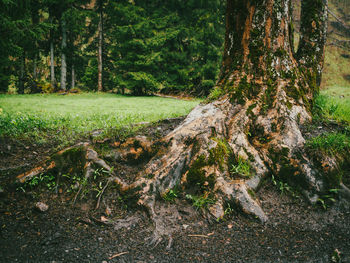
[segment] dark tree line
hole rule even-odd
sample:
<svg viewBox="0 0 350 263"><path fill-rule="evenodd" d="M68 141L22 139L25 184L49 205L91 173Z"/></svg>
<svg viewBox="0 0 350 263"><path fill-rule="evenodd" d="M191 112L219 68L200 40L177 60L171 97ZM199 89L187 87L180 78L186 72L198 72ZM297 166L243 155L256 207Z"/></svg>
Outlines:
<svg viewBox="0 0 350 263"><path fill-rule="evenodd" d="M112 91L121 93L146 94L160 91L167 92L194 92L205 96L214 85L219 72L224 31L224 4L222 0L208 1L193 0L189 1L174 0L163 2L156 0L147 1L71 0L60 1L56 0L0 0L0 28L1 38L0 47L2 51L0 55L0 92L7 92L9 88L16 88L18 93L63 91L78 87L85 90Z"/></svg>

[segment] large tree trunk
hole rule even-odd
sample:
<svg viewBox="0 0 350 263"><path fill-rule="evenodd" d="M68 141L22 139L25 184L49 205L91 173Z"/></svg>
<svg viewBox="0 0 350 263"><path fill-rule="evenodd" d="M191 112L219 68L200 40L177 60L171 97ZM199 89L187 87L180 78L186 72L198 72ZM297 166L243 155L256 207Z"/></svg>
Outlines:
<svg viewBox="0 0 350 263"><path fill-rule="evenodd" d="M62 50L61 57L61 85L60 89L64 91L66 90L66 84L67 72L66 55L67 39L66 28L66 24L65 19L62 14L61 22L62 38L62 42L61 46Z"/></svg>
<svg viewBox="0 0 350 263"><path fill-rule="evenodd" d="M179 185L186 191L216 200L215 204L209 205L209 210L217 219L224 215L225 203L232 202L245 212L254 215L264 222L267 218L260 206L251 193L258 189L261 179L270 174L278 175L291 182L299 184L303 189L309 200L316 200L315 194L323 191L325 187L321 175L325 172L310 161L303 149L305 142L299 127L301 124L311 121L310 111L314 95L317 90L316 80L323 64L323 56L326 20L324 11L326 3L322 1L304 0L303 6L313 7L303 12L305 22L304 27L312 26L313 30L302 30L302 36L311 48L296 60L292 48L291 4L289 0L276 1L272 0L261 1L227 0L225 44L221 74L216 87L223 95L211 103L197 106L188 116L183 123L162 140L165 149L150 161L135 183L129 187L138 189L139 203L149 208L153 218L157 218L157 212L153 209L157 194L164 193ZM311 65L299 61L313 61Z"/></svg>
<svg viewBox="0 0 350 263"><path fill-rule="evenodd" d="M103 1L101 0L99 0L99 4L98 8L99 14L98 35L99 40L98 43L98 90L100 93L103 89L103 59L102 55L103 49L102 51L103 45Z"/></svg>
<svg viewBox="0 0 350 263"><path fill-rule="evenodd" d="M124 182L114 174L115 182L120 186L120 190L135 194L139 204L147 208L155 224L155 241L159 240L160 236L168 233L164 220L155 207L157 197L165 195L175 187L193 196L210 199L208 210L216 219L224 216L225 207L228 203L237 207L246 213L258 217L263 223L268 219L254 194L263 178L270 174L274 174L302 187L307 198L311 201L317 201L317 194L325 190L323 175L332 172L332 161L325 165L314 165L305 153L304 148L305 141L299 128L301 124L311 121L310 111L314 95L318 87L316 83L322 69L326 19L325 9L326 1L303 0L303 8L310 7L307 11L303 10L302 43L296 56L293 51L290 0L267 0L263 1L227 0L226 31L222 70L216 88L221 95L211 102L197 106L178 127L157 143L158 153L150 160L134 182L130 184ZM307 30L308 26L314 29Z"/></svg>

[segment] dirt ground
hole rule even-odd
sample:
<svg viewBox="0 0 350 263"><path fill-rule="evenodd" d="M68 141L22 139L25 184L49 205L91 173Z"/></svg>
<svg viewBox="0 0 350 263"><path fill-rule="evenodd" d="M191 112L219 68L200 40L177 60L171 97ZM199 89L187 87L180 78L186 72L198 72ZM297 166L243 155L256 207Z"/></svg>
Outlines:
<svg viewBox="0 0 350 263"><path fill-rule="evenodd" d="M2 142L0 146L0 217L0 262L161 262L350 262L350 209L348 204L338 201L326 210L319 206L311 206L302 199L281 192L271 179L266 180L257 194L263 208L269 218L267 224L262 224L253 218L246 217L233 208L224 219L218 222L210 220L200 211L196 211L187 201L177 200L175 204L163 202L163 206L180 207L177 223L177 231L173 233L171 249L167 248L167 238L156 247L151 246L148 238L152 235L153 225L147 213L130 204L118 195L117 190L111 187L104 193L99 209L95 209L97 199L95 193L91 192L73 204L74 193L50 191L45 187L29 189L24 192L13 181L18 172L32 166L49 153L50 149L39 149L31 145L22 147L14 142ZM155 127L151 127L143 131L147 136L160 137L174 127L181 119L161 123ZM34 206L39 200L50 206L46 212L40 212ZM118 167L125 170L126 175L133 172L133 168ZM12 155L8 156L8 144Z"/></svg>

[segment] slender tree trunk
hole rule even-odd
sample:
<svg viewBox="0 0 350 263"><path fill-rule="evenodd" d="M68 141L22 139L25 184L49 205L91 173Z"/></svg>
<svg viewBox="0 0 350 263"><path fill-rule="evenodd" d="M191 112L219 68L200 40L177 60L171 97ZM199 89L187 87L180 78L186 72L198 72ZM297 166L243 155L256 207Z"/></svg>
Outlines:
<svg viewBox="0 0 350 263"><path fill-rule="evenodd" d="M20 58L20 66L19 83L18 92L19 94L23 94L24 93L24 89L25 73L25 52L23 52L22 56Z"/></svg>
<svg viewBox="0 0 350 263"><path fill-rule="evenodd" d="M33 59L33 77L35 81L37 78L37 63L38 55L36 52Z"/></svg>
<svg viewBox="0 0 350 263"><path fill-rule="evenodd" d="M64 91L66 90L66 83L67 73L66 54L67 40L66 27L66 23L65 19L62 14L61 22L62 36L62 42L61 46L62 50L61 59L61 85L60 89Z"/></svg>
<svg viewBox="0 0 350 263"><path fill-rule="evenodd" d="M51 39L50 42L50 73L51 81L51 85L55 90L56 84L55 73L54 56L54 46L53 39Z"/></svg>
<svg viewBox="0 0 350 263"><path fill-rule="evenodd" d="M74 89L75 87L75 68L73 63L71 70L71 89Z"/></svg>
<svg viewBox="0 0 350 263"><path fill-rule="evenodd" d="M103 1L101 0L99 0L99 16L98 33L99 37L98 48L98 90L100 93L103 89L103 45Z"/></svg>
<svg viewBox="0 0 350 263"><path fill-rule="evenodd" d="M53 31L51 28L50 33L50 79L51 85L53 88L54 90L56 87L55 70L54 52L54 40ZM52 12L53 11L49 10L50 22L52 26L53 22Z"/></svg>

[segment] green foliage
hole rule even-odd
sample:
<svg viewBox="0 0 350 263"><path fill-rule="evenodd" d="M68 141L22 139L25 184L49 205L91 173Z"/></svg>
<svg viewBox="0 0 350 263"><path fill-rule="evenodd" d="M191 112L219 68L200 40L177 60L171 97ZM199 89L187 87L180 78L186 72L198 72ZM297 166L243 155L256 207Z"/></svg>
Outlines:
<svg viewBox="0 0 350 263"><path fill-rule="evenodd" d="M110 1L105 9L106 14L105 37L111 45L107 47L112 60L107 70L109 77L110 85L117 87L120 92L129 91L134 94L145 94L157 91L170 92L185 92L193 91L198 94L205 95L209 94L209 90L214 86L218 72L224 33L223 18L223 1L174 1L158 3L158 1L137 1L131 2L127 0L115 2Z"/></svg>
<svg viewBox="0 0 350 263"><path fill-rule="evenodd" d="M31 178L31 179L27 181L21 186L17 188L17 190L21 190L24 192L29 189L32 190L37 187L39 186L43 186L47 187L47 189L51 191L56 189L57 184L56 186L55 178L56 177L51 174L40 174L37 176L35 176Z"/></svg>
<svg viewBox="0 0 350 263"><path fill-rule="evenodd" d="M277 187L281 194L287 194L295 198L300 198L299 190L289 185L288 183L278 179L273 175L271 175L271 180L274 186L275 185Z"/></svg>
<svg viewBox="0 0 350 263"><path fill-rule="evenodd" d="M325 134L312 138L306 142L306 147L312 151L318 152L320 151L325 154L331 154L331 155L348 152L350 151L350 130L347 131L349 132L343 133L329 133Z"/></svg>
<svg viewBox="0 0 350 263"><path fill-rule="evenodd" d="M221 88L217 87L213 88L215 89L212 89L209 95L207 101L208 99L208 102L217 100L218 99L227 93Z"/></svg>
<svg viewBox="0 0 350 263"><path fill-rule="evenodd" d="M235 163L231 165L230 173L233 175L237 175L245 177L250 177L252 176L251 167L249 160L246 160L240 156L239 155Z"/></svg>
<svg viewBox="0 0 350 263"><path fill-rule="evenodd" d="M340 122L344 122L350 125L350 94L348 90L350 88L342 87L333 87L328 90L322 91L320 95L316 97L314 104L313 113L316 118L321 119L332 119Z"/></svg>
<svg viewBox="0 0 350 263"><path fill-rule="evenodd" d="M216 138L211 138L217 143L216 147L213 148L209 150L209 159L208 164L210 165L216 164L221 170L224 169L224 165L228 158L231 152L231 150L226 140L218 138L214 137Z"/></svg>
<svg viewBox="0 0 350 263"><path fill-rule="evenodd" d="M328 193L321 195L317 200L317 201L322 207L325 210L330 206L336 202L336 200L338 193L338 189L330 189L329 188Z"/></svg>
<svg viewBox="0 0 350 263"><path fill-rule="evenodd" d="M179 191L177 187L172 188L174 189L168 189L163 193L162 193L161 197L166 201L172 203L174 202L177 197L178 199Z"/></svg>
<svg viewBox="0 0 350 263"><path fill-rule="evenodd" d="M206 194L199 196L198 196L187 194L185 198L191 201L193 206L198 210L207 208L209 204L215 204L215 199L211 198L207 195Z"/></svg>

